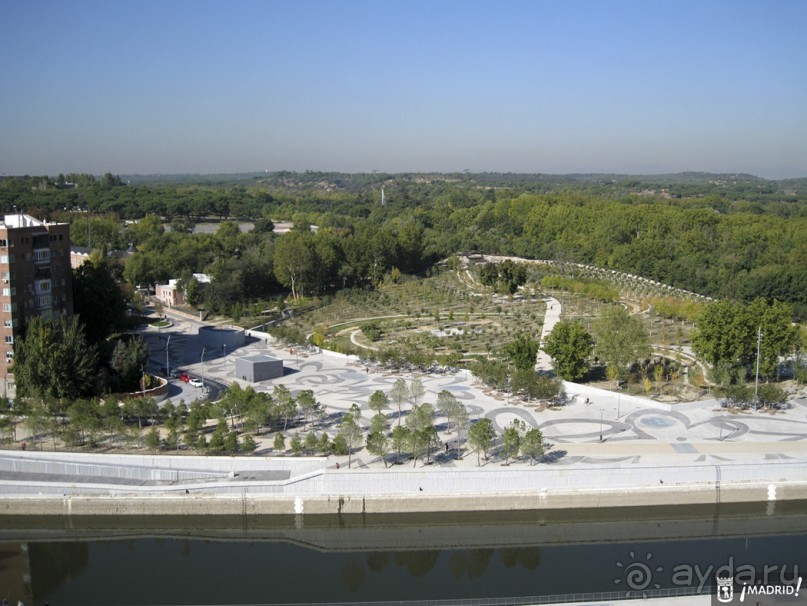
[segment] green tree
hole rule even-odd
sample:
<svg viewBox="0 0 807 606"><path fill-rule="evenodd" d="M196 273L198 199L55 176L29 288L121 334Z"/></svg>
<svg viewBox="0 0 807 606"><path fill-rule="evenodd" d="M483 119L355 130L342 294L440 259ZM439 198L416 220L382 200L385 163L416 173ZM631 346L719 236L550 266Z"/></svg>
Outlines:
<svg viewBox="0 0 807 606"><path fill-rule="evenodd" d="M327 456L333 452L333 446L327 433L323 432L320 437L318 441L318 449L321 454Z"/></svg>
<svg viewBox="0 0 807 606"><path fill-rule="evenodd" d="M298 433L294 433L292 437L290 443L290 447L295 457L296 456L300 456L303 451L303 443Z"/></svg>
<svg viewBox="0 0 807 606"><path fill-rule="evenodd" d="M289 420L295 416L297 412L297 404L289 389L284 385L275 385L273 390L272 399L275 404L275 408L279 416L284 419L283 431L285 432L287 428Z"/></svg>
<svg viewBox="0 0 807 606"><path fill-rule="evenodd" d="M544 455L545 447L543 435L540 429L533 427L526 431L521 441L521 451L522 455L529 457L532 465L536 460Z"/></svg>
<svg viewBox="0 0 807 606"><path fill-rule="evenodd" d="M276 432L274 436L273 443L273 450L276 452L281 453L285 452L285 439L284 435L280 432Z"/></svg>
<svg viewBox="0 0 807 606"><path fill-rule="evenodd" d="M604 308L599 318L594 324L594 335L596 343L594 352L606 366L614 366L621 374L630 363L650 356L651 352L649 333L639 319L629 314L628 310L619 305L612 305Z"/></svg>
<svg viewBox="0 0 807 606"><path fill-rule="evenodd" d="M352 453L354 448L361 442L362 430L359 423L360 413L357 405L353 404L350 410L342 416L338 435L344 439L347 447L347 453L349 457L348 466L351 467L352 461Z"/></svg>
<svg viewBox="0 0 807 606"><path fill-rule="evenodd" d="M509 466L509 460L517 455L520 449L521 443L521 436L520 432L522 423L517 419L504 429L502 437L502 452L505 457L505 464Z"/></svg>
<svg viewBox="0 0 807 606"><path fill-rule="evenodd" d="M381 458L385 464L385 468L388 466L386 457L389 451L389 440L386 435L382 432L375 431L370 433L367 437L366 442L367 450L372 454Z"/></svg>
<svg viewBox="0 0 807 606"><path fill-rule="evenodd" d="M15 378L17 396L44 399L59 399L74 400L86 394L91 394L94 388L98 357L96 347L87 343L80 324L75 316L71 318L46 319L35 315L31 320L24 339L18 341L15 346L15 356L12 368Z"/></svg>
<svg viewBox="0 0 807 606"><path fill-rule="evenodd" d="M110 361L110 366L117 376L118 380L114 387L115 391L134 391L142 389L142 381L144 370L148 362L149 351L141 338L137 337L129 339L119 339L115 344Z"/></svg>
<svg viewBox="0 0 807 606"><path fill-rule="evenodd" d="M496 435L490 419L484 418L479 420L470 427L469 434L469 443L476 449L478 458L478 465L481 464L479 457L480 450L484 454L484 458L487 460L487 453Z"/></svg>
<svg viewBox="0 0 807 606"><path fill-rule="evenodd" d="M402 406L409 396L409 392L405 380L399 377L393 384L390 394L390 398L396 405L398 413L398 425L401 426L402 410Z"/></svg>
<svg viewBox="0 0 807 606"><path fill-rule="evenodd" d="M126 300L112 273L112 269L106 259L102 257L92 259L73 271L73 298L74 312L83 323L83 329L89 343L100 343L114 330L122 326L125 322Z"/></svg>
<svg viewBox="0 0 807 606"><path fill-rule="evenodd" d="M758 386L758 401L760 405L764 407L777 408L786 403L787 399L787 393L778 385L771 383L766 383Z"/></svg>
<svg viewBox="0 0 807 606"><path fill-rule="evenodd" d="M558 322L545 340L543 349L552 359L553 370L561 377L569 381L576 381L582 379L587 371L587 364L594 347L594 340L579 320Z"/></svg>
<svg viewBox="0 0 807 606"><path fill-rule="evenodd" d="M309 421L313 420L322 410L321 404L315 399L313 390L303 390L298 393L296 399L296 403L304 418L304 428L308 425Z"/></svg>
<svg viewBox="0 0 807 606"><path fill-rule="evenodd" d="M312 453L317 449L318 442L318 438L317 433L312 431L307 434L304 442L305 448L307 452Z"/></svg>
<svg viewBox="0 0 807 606"><path fill-rule="evenodd" d="M246 433L243 438L240 448L243 452L252 453L257 449L258 445L254 438L250 435Z"/></svg>
<svg viewBox="0 0 807 606"><path fill-rule="evenodd" d="M393 446L396 452L396 464L400 463L401 452L411 447L412 433L408 427L399 425L392 430L392 438Z"/></svg>
<svg viewBox="0 0 807 606"><path fill-rule="evenodd" d="M159 449L161 444L160 436L157 427L151 427L146 436L146 447L150 450L155 451Z"/></svg>
<svg viewBox="0 0 807 606"><path fill-rule="evenodd" d="M514 340L507 344L503 349L503 353L513 364L516 368L521 370L532 369L535 367L537 354L539 347L538 342L525 333L519 333Z"/></svg>
<svg viewBox="0 0 807 606"><path fill-rule="evenodd" d="M387 408L388 408L390 403L388 397L383 391L377 390L370 396L368 403L370 409L380 414Z"/></svg>

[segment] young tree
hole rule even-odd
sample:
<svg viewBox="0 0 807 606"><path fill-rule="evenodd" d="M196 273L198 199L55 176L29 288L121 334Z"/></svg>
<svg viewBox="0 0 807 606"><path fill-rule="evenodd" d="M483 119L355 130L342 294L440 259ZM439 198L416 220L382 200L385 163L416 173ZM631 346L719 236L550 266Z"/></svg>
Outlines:
<svg viewBox="0 0 807 606"><path fill-rule="evenodd" d="M284 385L275 385L272 396L278 415L284 419L283 431L286 431L289 420L295 416L297 411L297 405L294 398L288 388Z"/></svg>
<svg viewBox="0 0 807 606"><path fill-rule="evenodd" d="M552 359L553 368L558 375L564 379L571 381L581 380L585 375L587 370L587 362L592 352L594 345L593 337L588 333L580 320L558 322L545 340L543 349Z"/></svg>
<svg viewBox="0 0 807 606"><path fill-rule="evenodd" d="M443 390L438 393L437 402L437 410L447 418L447 433L451 434L451 421L458 409L459 403L455 396L447 390Z"/></svg>
<svg viewBox="0 0 807 606"><path fill-rule="evenodd" d="M396 404L398 412L398 425L401 426L402 410L402 406L409 396L409 391L403 378L398 378L394 383L390 393L390 399Z"/></svg>
<svg viewBox="0 0 807 606"><path fill-rule="evenodd" d="M381 458L384 462L385 468L388 467L386 457L389 451L389 441L386 435L382 432L375 432L371 432L367 437L366 442L367 450L372 454Z"/></svg>
<svg viewBox="0 0 807 606"><path fill-rule="evenodd" d="M383 391L377 390L370 396L368 403L370 409L380 414L387 408L388 408L390 403L388 397Z"/></svg>
<svg viewBox="0 0 807 606"><path fill-rule="evenodd" d="M516 419L507 427L504 430L502 438L502 452L505 457L505 464L509 466L509 461L511 457L515 457L519 453L521 442L521 437L520 433L521 425L520 421Z"/></svg>
<svg viewBox="0 0 807 606"><path fill-rule="evenodd" d="M418 406L414 407L408 416L406 422L412 433L413 455L413 466L417 465L416 464L419 448L423 447L426 449L427 457L426 463L430 465L430 455L432 447L438 442L436 429L434 426L434 408L431 404L425 403Z"/></svg>
<svg viewBox="0 0 807 606"><path fill-rule="evenodd" d="M457 430L456 453L456 458L461 459L461 450L469 419L468 411L465 405L457 401L457 406L454 413L455 422L455 426Z"/></svg>
<svg viewBox="0 0 807 606"><path fill-rule="evenodd" d="M276 452L281 453L285 452L285 436L280 432L276 432L273 441L273 450Z"/></svg>
<svg viewBox="0 0 807 606"><path fill-rule="evenodd" d="M409 397L413 406L413 407L417 407L420 401L423 397L425 393L425 390L422 383L419 379L411 379L409 387Z"/></svg>
<svg viewBox="0 0 807 606"><path fill-rule="evenodd" d="M758 386L758 403L763 407L778 408L787 402L787 393L778 385L771 383L766 383Z"/></svg>
<svg viewBox="0 0 807 606"><path fill-rule="evenodd" d="M487 452L491 445L495 437L495 432L490 419L484 418L471 425L469 432L469 443L477 450L478 462L480 466L479 454L480 450L484 453L484 457L487 461Z"/></svg>
<svg viewBox="0 0 807 606"><path fill-rule="evenodd" d="M302 391L297 394L296 403L303 415L304 419L304 430L310 420L316 417L321 410L321 404L315 399L313 390L308 389Z"/></svg>
<svg viewBox="0 0 807 606"><path fill-rule="evenodd" d="M396 464L400 464L400 458L401 452L411 447L412 433L408 427L399 425L394 428L392 434L392 440L396 453Z"/></svg>
<svg viewBox="0 0 807 606"><path fill-rule="evenodd" d="M304 444L305 448L308 453L312 453L316 450L318 443L318 436L313 430L306 435L306 438Z"/></svg>
<svg viewBox="0 0 807 606"><path fill-rule="evenodd" d="M344 439L347 447L347 453L349 457L349 468L351 467L352 461L352 453L354 448L360 443L362 435L362 430L359 423L360 413L358 407L355 403L348 412L343 415L341 421L338 435Z"/></svg>
<svg viewBox="0 0 807 606"><path fill-rule="evenodd" d="M333 452L333 446L327 433L323 432L320 437L318 443L318 448L320 453L327 456Z"/></svg>
<svg viewBox="0 0 807 606"><path fill-rule="evenodd" d="M155 451L160 448L161 444L159 433L156 427L152 427L149 431L146 436L146 447L150 450Z"/></svg>
<svg viewBox="0 0 807 606"><path fill-rule="evenodd" d="M543 435L539 428L532 427L524 435L521 441L521 454L530 458L532 465L536 459L543 456L545 448Z"/></svg>
<svg viewBox="0 0 807 606"><path fill-rule="evenodd" d="M378 432L386 434L388 427L388 420L386 416L382 413L378 413L371 418L370 431L372 433Z"/></svg>
<svg viewBox="0 0 807 606"><path fill-rule="evenodd" d="M292 437L290 443L290 447L292 451L295 456L300 456L303 451L303 443L298 433L294 433Z"/></svg>
<svg viewBox="0 0 807 606"><path fill-rule="evenodd" d="M243 438L240 448L243 452L252 453L257 449L258 445L252 436L246 433Z"/></svg>

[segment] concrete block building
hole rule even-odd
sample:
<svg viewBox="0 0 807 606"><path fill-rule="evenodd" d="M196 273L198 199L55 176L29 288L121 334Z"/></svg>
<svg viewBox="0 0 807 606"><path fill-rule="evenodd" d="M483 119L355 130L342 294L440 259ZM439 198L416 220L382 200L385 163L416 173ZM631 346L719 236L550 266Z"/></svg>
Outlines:
<svg viewBox="0 0 807 606"><path fill-rule="evenodd" d="M256 355L236 359L236 375L241 381L258 382L283 377L283 361L266 355Z"/></svg>
<svg viewBox="0 0 807 606"><path fill-rule="evenodd" d="M0 231L0 318L3 337L0 341L0 381L12 380L9 370L13 361L15 340L23 336L31 319L36 316L47 317L70 316L73 312L72 284L69 224L44 222L24 214L4 215Z"/></svg>

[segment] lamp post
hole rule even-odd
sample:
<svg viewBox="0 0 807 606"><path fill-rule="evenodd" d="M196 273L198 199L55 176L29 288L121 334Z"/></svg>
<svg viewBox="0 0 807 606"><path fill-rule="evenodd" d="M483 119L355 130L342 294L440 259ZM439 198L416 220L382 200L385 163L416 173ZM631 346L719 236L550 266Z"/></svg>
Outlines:
<svg viewBox="0 0 807 606"><path fill-rule="evenodd" d="M599 441L602 442L603 440L603 410L601 407L600 431Z"/></svg>
<svg viewBox="0 0 807 606"><path fill-rule="evenodd" d="M755 410L757 409L759 400L758 399L758 383L759 375L760 353L762 334L761 326L759 325L758 330L757 356L756 363L755 384L754 397L754 404Z"/></svg>
<svg viewBox="0 0 807 606"><path fill-rule="evenodd" d="M171 335L169 334L167 337L165 352L166 350L166 374L170 377L169 353L170 339Z"/></svg>
<svg viewBox="0 0 807 606"><path fill-rule="evenodd" d="M203 383L203 388L204 386L204 381L205 377L204 368L204 363L205 347L203 346L201 353L200 361L201 363L201 375Z"/></svg>

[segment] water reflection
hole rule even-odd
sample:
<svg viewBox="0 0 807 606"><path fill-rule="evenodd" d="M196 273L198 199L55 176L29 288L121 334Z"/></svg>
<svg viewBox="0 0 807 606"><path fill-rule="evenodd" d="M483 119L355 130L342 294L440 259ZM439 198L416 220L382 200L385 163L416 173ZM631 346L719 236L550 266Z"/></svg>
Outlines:
<svg viewBox="0 0 807 606"><path fill-rule="evenodd" d="M626 586L626 568L634 562L653 562L651 586L673 587L675 571L683 565L707 568L729 562L759 566L781 562L807 570L803 547L807 542L807 506L790 503L772 518L752 507L728 509L716 520L713 510L682 508L673 512L633 510L627 522L625 512L559 513L543 512L540 517L457 516L453 522L445 517L306 519L303 527L296 528L293 521L201 518L167 519L0 519L0 553L19 551L25 546L31 594L24 603L59 605L192 604L234 603L250 604L503 597L609 591Z"/></svg>

